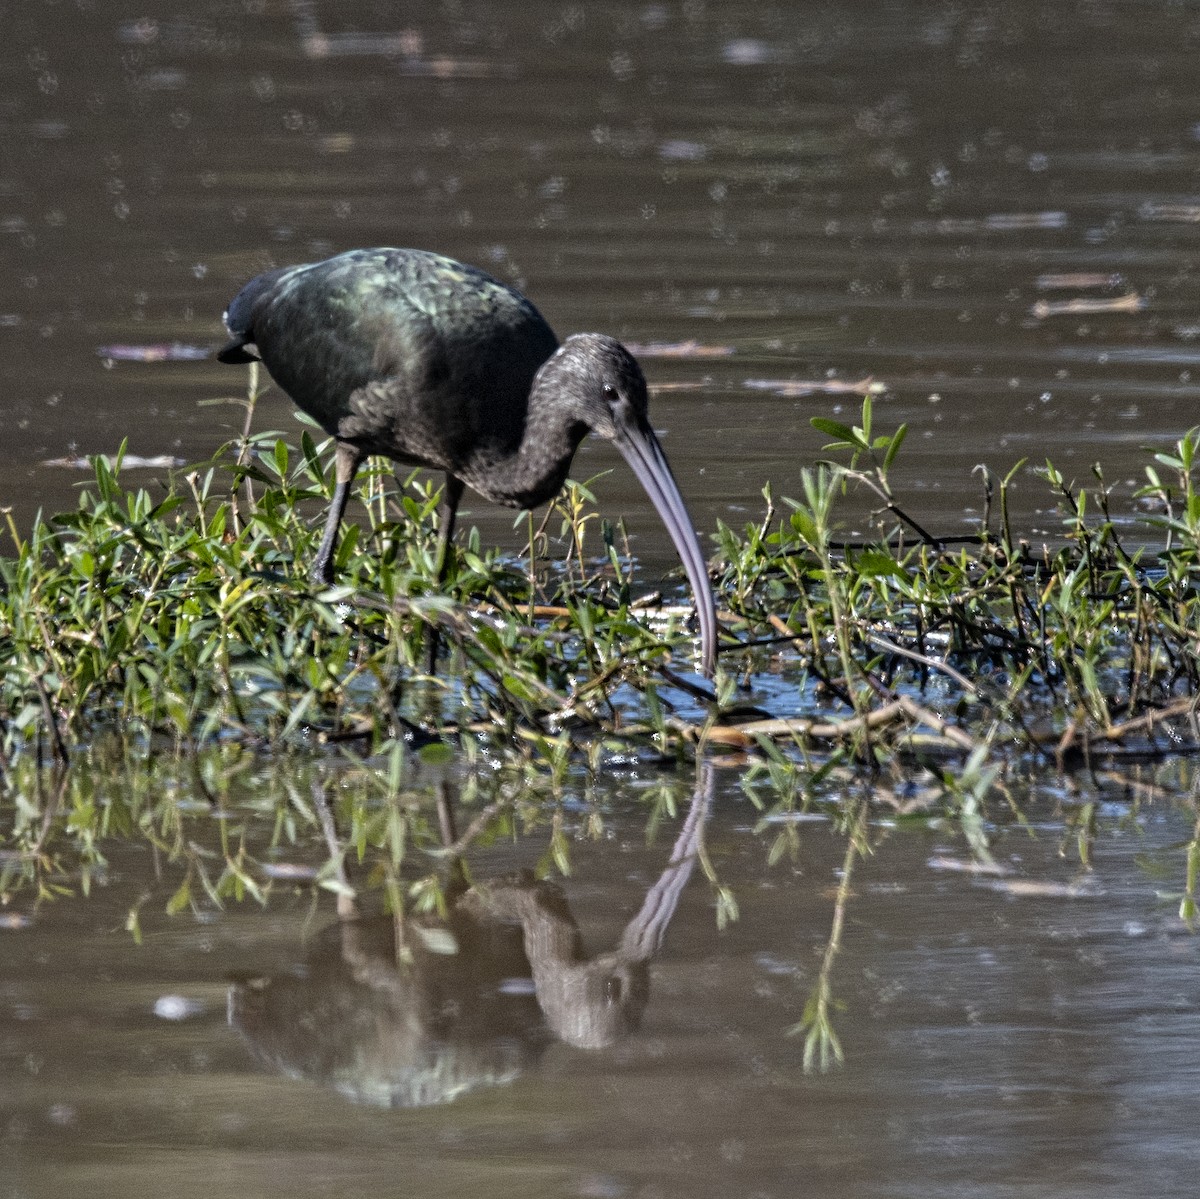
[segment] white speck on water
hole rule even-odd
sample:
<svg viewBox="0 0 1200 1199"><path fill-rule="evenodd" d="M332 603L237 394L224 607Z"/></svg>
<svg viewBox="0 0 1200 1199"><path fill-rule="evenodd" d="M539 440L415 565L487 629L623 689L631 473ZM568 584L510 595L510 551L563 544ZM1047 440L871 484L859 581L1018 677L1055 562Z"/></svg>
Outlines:
<svg viewBox="0 0 1200 1199"><path fill-rule="evenodd" d="M537 992L532 978L511 977L501 981L497 989L500 994L518 996L533 995Z"/></svg>
<svg viewBox="0 0 1200 1199"><path fill-rule="evenodd" d="M772 975L794 975L798 970L796 963L784 960L769 952L764 951L755 956L755 964L766 973Z"/></svg>
<svg viewBox="0 0 1200 1199"><path fill-rule="evenodd" d="M205 1005L199 1001L176 995L165 995L159 997L155 1002L153 1010L155 1015L163 1019L175 1021L182 1021L202 1014L205 1010Z"/></svg>

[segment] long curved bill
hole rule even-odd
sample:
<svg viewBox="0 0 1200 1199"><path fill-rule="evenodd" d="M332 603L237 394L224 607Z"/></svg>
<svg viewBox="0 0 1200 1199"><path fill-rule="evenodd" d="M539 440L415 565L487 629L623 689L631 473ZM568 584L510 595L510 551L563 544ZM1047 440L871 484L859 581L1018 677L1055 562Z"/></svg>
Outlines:
<svg viewBox="0 0 1200 1199"><path fill-rule="evenodd" d="M711 678L714 671L717 646L717 625L715 603L701 549L692 523L666 458L655 435L649 427L618 423L613 441L636 475L663 522L679 555L694 596L700 629L702 668L705 677Z"/></svg>

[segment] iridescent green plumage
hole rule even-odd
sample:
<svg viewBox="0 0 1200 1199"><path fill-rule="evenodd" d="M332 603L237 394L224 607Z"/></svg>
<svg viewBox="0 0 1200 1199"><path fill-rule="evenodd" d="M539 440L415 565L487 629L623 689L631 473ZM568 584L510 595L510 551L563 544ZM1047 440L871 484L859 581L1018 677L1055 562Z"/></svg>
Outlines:
<svg viewBox="0 0 1200 1199"><path fill-rule="evenodd" d="M276 382L337 441L337 488L312 576L330 582L337 533L357 466L368 453L445 471L441 566L464 483L489 500L513 507L533 507L553 497L564 484L576 447L590 429L614 442L631 464L665 522L682 559L697 600L706 673L711 673L716 649L715 611L699 547L669 468L646 418L646 384L636 360L614 339L594 334L574 335L561 347L546 321L526 297L478 269L426 251L384 248L350 251L322 262L271 271L250 281L231 303L224 319L233 340L218 356L224 363L261 359Z"/></svg>

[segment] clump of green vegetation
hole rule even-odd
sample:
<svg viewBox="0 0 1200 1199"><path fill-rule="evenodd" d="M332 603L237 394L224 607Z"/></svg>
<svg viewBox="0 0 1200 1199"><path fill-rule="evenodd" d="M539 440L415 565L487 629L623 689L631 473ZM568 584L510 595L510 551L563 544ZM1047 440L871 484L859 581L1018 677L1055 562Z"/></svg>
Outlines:
<svg viewBox="0 0 1200 1199"><path fill-rule="evenodd" d="M888 477L905 432L874 434L868 397L858 428L815 420L849 461L802 471L801 492L778 519L769 488L764 519L740 532L721 526L715 571L726 634L717 694L680 674L690 642L677 610L637 607L614 529L599 522L586 487L571 485L530 539L523 563L486 551L473 531L456 553L446 587L435 586L437 491L410 478L398 492L381 468L363 479L366 528L351 527L338 552L339 587L315 590L302 576L317 537L313 504L328 497L330 476L307 430L294 450L277 433L246 434L203 467L175 478L161 497L123 484L120 460L99 459L75 510L37 523L26 537L9 528L16 556L0 559L0 771L26 754L63 761L100 731L190 748L232 738L258 746L355 741L368 751L404 735L446 740L470 732L500 754L540 752L547 738L582 747L607 737L671 752L700 739L753 749L763 738L845 746L855 759L883 764L901 753L1054 757L1063 764L1095 751L1164 754L1195 744L1200 506L1196 483L1197 430L1154 459L1141 494L1158 511L1118 530L1100 471L1094 489L1073 488L1050 463L1044 472L1064 514L1059 545L1036 549L1013 534L1006 509L1010 477L998 481L977 534L951 542L922 530L898 505ZM875 540L854 545L837 541L837 502L851 486L878 497ZM451 653L436 679L421 674L421 647L431 621ZM748 710L768 669L779 713ZM567 548L561 566L549 556L549 526Z"/></svg>
<svg viewBox="0 0 1200 1199"><path fill-rule="evenodd" d="M1013 534L1008 515L1008 489L1016 469L989 489L979 532L967 538L938 538L920 527L898 505L887 477L906 430L875 437L868 397L858 428L816 419L813 425L839 439L827 449L850 454L849 466L827 465L802 472L803 499L788 501L785 519L718 534L727 564L722 582L727 603L741 618L745 644L768 647L789 640L806 682L802 715L740 724L741 735L846 741L860 757L886 762L900 749L923 747L970 755L982 749L1009 762L1024 756L1070 765L1094 754L1164 756L1198 747L1195 701L1200 675L1196 631L1200 626L1200 506L1196 474L1200 429L1185 434L1172 453L1157 453L1138 498L1154 506L1153 514L1119 526L1109 509L1108 490L1098 466L1095 489L1074 488L1050 462L1044 472L1063 516L1059 544L1036 549ZM859 486L878 498L875 541L855 545L836 542L835 504L848 486ZM991 526L998 489L998 527Z"/></svg>
<svg viewBox="0 0 1200 1199"><path fill-rule="evenodd" d="M176 912L307 886L344 896L373 887L394 911L438 908L447 860L488 841L537 831L545 840L540 871L569 873L571 841L601 836L607 808L591 788L613 760L665 768L644 795L650 832L681 809L691 772L672 769L693 756L734 755L744 793L760 813L768 867L799 850L799 817L820 806L846 844L828 945L797 1032L813 1069L840 1061L832 983L857 861L872 852L882 821L950 821L983 869L996 819L1022 819L1010 782L1021 769L1176 757L1196 750L1200 600L1199 429L1148 465L1140 515L1115 518L1100 468L1091 488L1076 487L1049 463L1043 473L1063 515L1061 537L1035 548L1010 528L1007 477L987 482L987 509L974 535L943 539L916 524L894 494L890 475L906 432L876 433L868 396L857 427L816 419L836 459L801 472L798 497L777 505L768 487L763 518L739 531L721 525L712 566L725 636L715 691L687 673L693 646L683 609L637 601L619 531L600 520L587 487L571 483L515 559L484 548L472 530L455 550L446 586L436 586L437 491L414 477L397 484L381 466L361 476L366 524L348 529L337 552L338 586L315 589L303 575L320 535L315 517L332 486L325 455L306 429L294 447L276 432L251 433L252 391L244 436L156 492L126 485L120 460L97 458L75 510L8 532L13 552L0 558L0 905L86 891L106 874L113 846L136 841L169 866L128 913L134 936L146 901ZM838 508L851 488L876 500L869 541L839 541ZM1084 804L1063 831L1086 870L1095 836L1095 804ZM1180 917L1193 922L1200 850L1188 845ZM720 922L736 917L736 902L702 854ZM421 667L430 623L447 650L435 678ZM469 819L460 836L437 819L449 790Z"/></svg>
<svg viewBox="0 0 1200 1199"><path fill-rule="evenodd" d="M0 714L4 770L25 753L65 759L103 728L135 740L163 739L192 749L218 738L272 746L300 739L359 740L369 748L425 722L432 737L474 728L506 746L544 732L617 721L622 684L643 685L682 637L677 626L653 629L632 613L623 563L606 531L611 564L599 587L578 567L591 514L581 511L585 489L572 487L560 506L577 569L553 573L535 549L527 570L481 550L476 533L459 549L445 592L435 589L436 492L412 479L405 493L386 495L381 473L365 479L368 531L350 530L339 551L339 587L315 590L302 576L316 539L307 502L325 494L329 481L307 432L297 455L272 433L223 450L211 464L176 480L163 498L122 486L119 461L95 460L95 486L82 493L76 510L36 524L27 538L11 530L17 556L0 561L0 657ZM418 666L426 623L434 622L452 651L439 679L423 678Z"/></svg>

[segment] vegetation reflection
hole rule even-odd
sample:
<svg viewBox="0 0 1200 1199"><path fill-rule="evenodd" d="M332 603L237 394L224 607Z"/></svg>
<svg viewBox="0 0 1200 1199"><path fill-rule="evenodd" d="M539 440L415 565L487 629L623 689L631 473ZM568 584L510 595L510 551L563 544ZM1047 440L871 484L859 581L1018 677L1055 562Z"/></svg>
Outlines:
<svg viewBox="0 0 1200 1199"><path fill-rule="evenodd" d="M548 878L570 872L571 839L599 836L604 808L586 797L613 763L664 773L645 801L650 829L673 813L680 796L670 770L723 759L760 813L767 870L801 848L803 815L822 812L846 843L825 954L800 1024L811 1069L840 1060L835 969L846 935L855 866L893 824L952 828L971 869L1013 893L1024 885L993 852L995 829L1027 821L1016 780L1046 768L1084 790L1108 787L1194 804L1186 784L1146 784L1143 764L1170 763L1195 750L1200 516L1195 429L1149 465L1139 513L1116 516L1099 467L1091 490L1075 486L1049 463L1043 473L1063 513L1060 539L1035 548L1009 527L1006 478L984 477L985 516L970 536L934 536L906 514L891 481L905 433L875 430L869 394L857 426L817 420L839 459L802 472L783 518L768 487L763 517L739 532L722 525L710 571L722 600L723 643L715 687L696 676L689 608L635 594L622 533L596 516L587 486L571 485L540 525L528 524L529 554L513 561L466 537L439 587L435 491L411 478L398 490L384 471L366 472L361 493L367 524L350 527L337 549L339 586L314 588L296 572L318 536L308 517L331 490L326 458L306 431L295 448L276 433L251 431L258 384L252 380L243 435L208 464L155 489L126 487L119 462L98 458L76 510L10 533L14 555L0 559L0 895L9 927L29 921L40 903L93 888L117 843L147 846L155 875L127 916L134 937L146 902L176 913L308 887L333 891L344 905L374 890L400 937L398 967L431 928L468 939L498 918L527 959L545 1035L587 1044L599 1024L572 1025L530 941L534 926L589 978L570 915ZM518 835L543 838L533 879L483 885L462 870L467 851ZM1085 878L1096 852L1096 794L1058 814L1064 845ZM374 972L380 959L366 926L345 911L328 944ZM1200 852L1193 837L1177 865L1179 917L1192 926ZM840 506L865 494L873 506L868 540L840 539ZM640 971L656 946L621 944L624 997L643 995ZM738 910L696 841L721 926ZM437 678L421 669L430 624L451 653ZM438 799L446 785L456 790L467 826L452 828ZM400 988L416 1002L427 964ZM305 1055L277 1045L267 1056L297 1062ZM234 1006L249 1013L251 989Z"/></svg>

